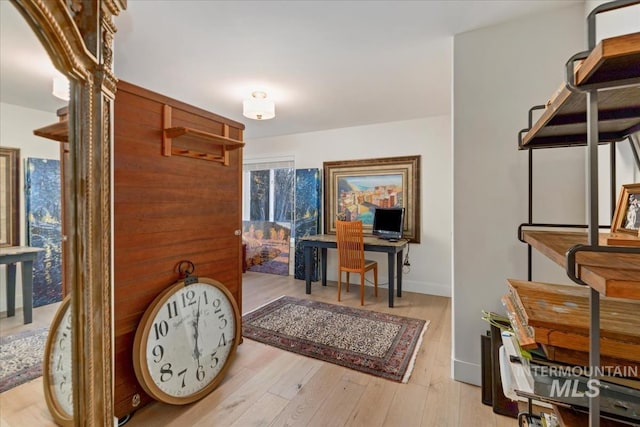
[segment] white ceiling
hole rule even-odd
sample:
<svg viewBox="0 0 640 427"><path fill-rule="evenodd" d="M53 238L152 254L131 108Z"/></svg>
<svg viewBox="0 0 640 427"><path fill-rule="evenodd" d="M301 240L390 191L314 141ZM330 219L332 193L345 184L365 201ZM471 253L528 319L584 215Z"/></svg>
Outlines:
<svg viewBox="0 0 640 427"><path fill-rule="evenodd" d="M349 1L155 1L129 0L127 10L117 19L115 70L119 78L214 112L246 124L245 139L264 137L408 119L450 113L453 35L529 14L573 5L584 0ZM5 0L0 0L0 101L55 112L63 103L50 96L52 68L43 50L13 7ZM241 115L241 100L257 89L265 90L276 102L276 119L255 122Z"/></svg>

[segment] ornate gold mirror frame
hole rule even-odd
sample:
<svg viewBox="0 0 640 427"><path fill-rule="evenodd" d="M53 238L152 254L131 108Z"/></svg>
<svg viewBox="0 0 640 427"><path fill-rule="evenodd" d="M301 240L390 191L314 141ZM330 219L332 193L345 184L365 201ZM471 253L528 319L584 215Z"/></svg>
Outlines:
<svg viewBox="0 0 640 427"><path fill-rule="evenodd" d="M126 0L11 0L40 40L56 68L71 80L71 98L69 104L69 137L70 157L64 170L65 202L65 223L69 249L65 256L66 269L65 280L70 289L73 324L73 350L74 422L77 426L113 425L112 323L111 228L111 193L112 123L113 103L117 81L112 71L114 26L113 18L126 8Z"/></svg>

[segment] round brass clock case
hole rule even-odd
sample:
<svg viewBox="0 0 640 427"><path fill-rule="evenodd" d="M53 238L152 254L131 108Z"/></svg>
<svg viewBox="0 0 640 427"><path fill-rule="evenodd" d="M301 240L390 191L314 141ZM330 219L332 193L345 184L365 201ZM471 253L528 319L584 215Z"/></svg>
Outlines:
<svg viewBox="0 0 640 427"><path fill-rule="evenodd" d="M73 426L73 398L72 375L72 327L69 294L61 303L53 319L48 335L45 350L43 368L43 381L45 398L49 409L57 424L64 426Z"/></svg>
<svg viewBox="0 0 640 427"><path fill-rule="evenodd" d="M190 403L200 399L213 391L222 380L234 357L241 335L241 319L238 307L231 293L220 282L206 278L198 278L196 282L186 285L184 281L177 282L158 295L143 315L134 339L133 360L136 376L143 389L152 397L163 402L177 405Z"/></svg>

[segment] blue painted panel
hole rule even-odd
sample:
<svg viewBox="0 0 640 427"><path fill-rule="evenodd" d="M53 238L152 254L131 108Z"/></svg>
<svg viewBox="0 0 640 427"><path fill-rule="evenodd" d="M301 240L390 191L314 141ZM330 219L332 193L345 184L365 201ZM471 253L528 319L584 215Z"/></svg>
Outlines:
<svg viewBox="0 0 640 427"><path fill-rule="evenodd" d="M28 158L27 161L25 182L26 186L25 190L27 229L27 245L45 249L39 253L34 264L33 306L37 307L57 302L62 300L62 249L61 188L60 165L59 160Z"/></svg>
<svg viewBox="0 0 640 427"><path fill-rule="evenodd" d="M305 279L304 260L302 245L299 240L302 237L309 235L317 235L320 231L321 185L319 169L297 169L295 172L296 181L295 202L295 219L294 223L295 247L295 267L294 274L296 279ZM312 261L313 267L311 276L313 281L317 281L319 276L318 269L318 257L317 248L312 255Z"/></svg>

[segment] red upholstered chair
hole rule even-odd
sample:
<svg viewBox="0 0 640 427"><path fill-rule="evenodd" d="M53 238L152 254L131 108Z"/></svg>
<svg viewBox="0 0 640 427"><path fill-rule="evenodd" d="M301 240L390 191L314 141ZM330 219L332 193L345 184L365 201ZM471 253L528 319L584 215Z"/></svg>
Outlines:
<svg viewBox="0 0 640 427"><path fill-rule="evenodd" d="M364 305L364 284L366 271L373 270L374 278L374 288L375 296L378 297L378 287L377 262L365 259L364 254L363 230L361 221L338 221L336 223L337 245L339 259L338 274L338 301L340 301L342 272L347 272L347 292L349 289L349 278L351 272L360 273L360 289L361 305Z"/></svg>

